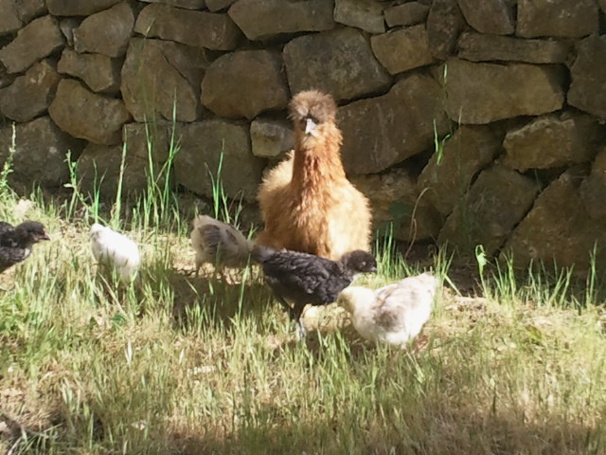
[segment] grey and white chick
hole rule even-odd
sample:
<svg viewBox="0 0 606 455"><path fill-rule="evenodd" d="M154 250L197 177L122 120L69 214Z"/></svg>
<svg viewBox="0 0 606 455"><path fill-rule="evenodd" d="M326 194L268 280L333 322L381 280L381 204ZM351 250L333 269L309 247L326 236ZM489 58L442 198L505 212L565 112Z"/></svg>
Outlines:
<svg viewBox="0 0 606 455"><path fill-rule="evenodd" d="M232 226L206 215L199 215L192 221L193 227L190 235L192 246L196 252L195 265L197 275L201 266L205 263L209 263L219 268L227 267L236 268L244 268L247 264L250 253L252 248L252 244L242 233Z"/></svg>
<svg viewBox="0 0 606 455"><path fill-rule="evenodd" d="M277 300L282 304L293 320L298 322L300 338L304 338L307 333L300 318L307 303L316 306L329 304L335 302L339 293L353 282L357 275L361 273L376 272L376 261L372 254L361 250L357 250L344 254L339 261L335 261L305 253L286 250L278 250L268 247L257 245L253 248L252 258L262 266L267 284L272 290Z"/></svg>
<svg viewBox="0 0 606 455"><path fill-rule="evenodd" d="M25 260L31 253L34 244L44 240L51 240L46 231L44 225L35 221L25 221L15 227L6 222L0 222L0 273L14 265Z"/></svg>
<svg viewBox="0 0 606 455"><path fill-rule="evenodd" d="M434 300L440 280L430 273L424 273L417 276L408 277L396 283L374 290L362 287L352 286L342 291L338 298L337 303L350 313L353 326L361 336L372 341L381 342L403 347L417 336L430 317Z"/></svg>
<svg viewBox="0 0 606 455"><path fill-rule="evenodd" d="M132 282L139 270L141 262L139 247L135 242L124 235L117 232L108 227L96 223L90 228L91 245L92 251L95 258L100 265L107 267L116 271L120 280L126 283Z"/></svg>

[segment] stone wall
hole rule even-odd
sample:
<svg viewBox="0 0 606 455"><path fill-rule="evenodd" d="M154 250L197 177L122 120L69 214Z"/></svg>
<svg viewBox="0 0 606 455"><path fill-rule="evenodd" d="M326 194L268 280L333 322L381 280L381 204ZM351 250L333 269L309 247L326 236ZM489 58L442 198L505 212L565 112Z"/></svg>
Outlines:
<svg viewBox="0 0 606 455"><path fill-rule="evenodd" d="M167 159L173 124L180 149L174 161L174 184L204 197L212 196L209 172L215 172L223 151L223 180L228 196L253 202L264 169L292 147L292 136L285 112L290 95L311 86L331 93L339 103L338 122L344 133L343 156L349 176L373 201L377 225L393 219L396 237L403 240L433 240L454 244L467 253L480 242L491 256L512 250L519 265L534 259L556 259L560 264L584 267L597 241L598 260L606 262L606 33L605 0L144 0L0 0L0 112L4 120L0 132L0 156L4 159L14 136L17 146L12 177L14 184L37 182L48 188L59 187L68 180L67 149L76 160L83 189L92 188L95 175L106 175L101 187L105 196L114 193L124 141L127 145L125 191L142 191L149 168L147 137L152 137L151 163L156 171Z"/></svg>

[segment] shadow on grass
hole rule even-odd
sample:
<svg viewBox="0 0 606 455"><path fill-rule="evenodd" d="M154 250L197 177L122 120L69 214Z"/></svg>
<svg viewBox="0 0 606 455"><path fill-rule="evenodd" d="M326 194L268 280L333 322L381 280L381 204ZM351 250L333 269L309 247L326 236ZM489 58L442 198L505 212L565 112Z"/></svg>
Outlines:
<svg viewBox="0 0 606 455"><path fill-rule="evenodd" d="M388 416L377 413L373 421L367 412L344 409L332 416L320 415L301 419L289 410L270 405L264 407L257 412L254 423L246 423L224 437L216 437L211 429L201 430L202 434L190 433L172 433L177 453L181 455L214 454L248 454L253 453L276 454L411 454L451 455L484 454L531 454L558 455L586 453L604 453L605 445L604 437L600 428L595 428L559 418L540 424L526 424L522 416L510 414L492 415L484 410L465 412L446 409L451 403L448 397L443 396L438 403L427 400L418 410L420 414L412 415L396 403ZM361 421L360 415L366 416L365 420Z"/></svg>

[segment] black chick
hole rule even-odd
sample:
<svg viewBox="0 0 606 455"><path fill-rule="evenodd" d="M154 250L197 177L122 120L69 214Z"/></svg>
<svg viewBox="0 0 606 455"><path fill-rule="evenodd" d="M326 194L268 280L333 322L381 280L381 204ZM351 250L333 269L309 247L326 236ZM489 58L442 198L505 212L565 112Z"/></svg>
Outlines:
<svg viewBox="0 0 606 455"><path fill-rule="evenodd" d="M336 301L337 297L342 290L351 284L358 273L376 272L376 262L374 257L366 251L357 250L344 254L339 261L335 261L305 253L286 250L277 250L264 246L256 245L252 251L252 258L262 266L266 281L277 299L282 304L293 320L298 322L300 338L305 338L306 331L300 318L307 303L315 306L328 304Z"/></svg>
<svg viewBox="0 0 606 455"><path fill-rule="evenodd" d="M33 245L43 240L50 240L43 224L33 221L26 221L14 227L8 223L4 222L0 222L0 273L12 266L26 259L31 253Z"/></svg>

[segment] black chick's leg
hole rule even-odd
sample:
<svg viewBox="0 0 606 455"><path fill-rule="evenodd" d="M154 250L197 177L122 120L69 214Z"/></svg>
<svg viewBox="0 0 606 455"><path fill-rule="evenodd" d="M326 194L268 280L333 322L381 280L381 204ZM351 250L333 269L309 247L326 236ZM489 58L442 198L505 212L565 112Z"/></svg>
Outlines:
<svg viewBox="0 0 606 455"><path fill-rule="evenodd" d="M307 331L303 323L302 316L305 305L295 305L292 311L292 317L297 323L298 332L298 336L300 341L304 341L307 335Z"/></svg>

